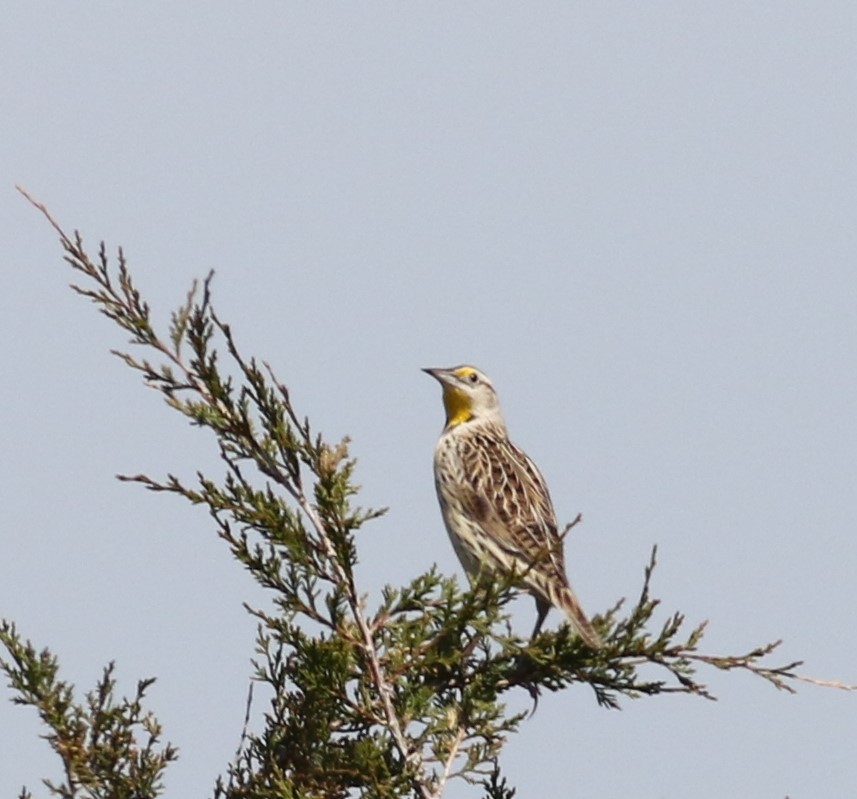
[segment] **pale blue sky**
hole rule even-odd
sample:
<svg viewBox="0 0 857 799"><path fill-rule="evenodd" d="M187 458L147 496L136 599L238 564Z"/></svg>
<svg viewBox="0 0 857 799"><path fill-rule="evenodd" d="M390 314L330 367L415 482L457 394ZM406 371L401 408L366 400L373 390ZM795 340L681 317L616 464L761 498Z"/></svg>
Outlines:
<svg viewBox="0 0 857 799"><path fill-rule="evenodd" d="M438 386L418 369L472 361L493 376L513 435L545 472L561 518L585 515L568 548L569 572L585 607L593 614L638 591L651 544L661 546L654 588L665 609L712 620L704 650L732 654L783 636L782 661L803 657L807 674L857 681L854 574L857 570L857 266L857 7L852 3L298 3L12 3L0 29L0 214L7 254L0 308L4 386L0 412L0 483L5 511L0 562L0 614L59 655L67 677L86 689L113 658L125 691L141 676L158 675L150 700L182 757L168 772L168 797L206 796L239 742L254 625L240 605L260 595L216 538L205 513L112 479L117 472L218 471L212 442L169 410L108 352L124 338L70 290L54 233L12 188L17 181L46 203L63 225L125 247L134 275L162 320L182 299L191 279L216 268L215 303L246 352L268 359L289 384L296 402L329 437L351 434L365 503L392 507L361 539L361 577L367 591L405 582L437 561L447 573L460 570L439 518L431 477L431 454L442 420ZM843 797L857 786L857 697L807 686L794 698L746 676L709 674L718 703L671 697L627 703L623 712L601 711L583 686L543 700L537 715L506 748L505 769L522 797ZM58 773L32 712L12 706L0 700L0 796ZM523 599L516 616L523 630L532 624L532 602ZM450 797L480 795L460 784Z"/></svg>

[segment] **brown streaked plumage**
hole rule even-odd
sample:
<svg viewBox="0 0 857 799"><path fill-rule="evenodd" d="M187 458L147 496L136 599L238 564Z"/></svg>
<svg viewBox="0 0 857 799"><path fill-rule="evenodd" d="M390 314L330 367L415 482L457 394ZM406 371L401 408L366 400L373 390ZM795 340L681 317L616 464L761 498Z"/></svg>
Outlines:
<svg viewBox="0 0 857 799"><path fill-rule="evenodd" d="M495 391L489 379L473 366L460 366L449 369L425 369L442 384L447 420L435 451L434 466L436 487L443 518L455 550L468 576L472 578L495 571L519 575L521 585L535 597L538 615L533 635L537 635L549 610L553 605L565 613L572 627L589 647L600 647L602 642L577 601L566 576L563 548L550 496L542 475L527 455L509 440Z"/></svg>

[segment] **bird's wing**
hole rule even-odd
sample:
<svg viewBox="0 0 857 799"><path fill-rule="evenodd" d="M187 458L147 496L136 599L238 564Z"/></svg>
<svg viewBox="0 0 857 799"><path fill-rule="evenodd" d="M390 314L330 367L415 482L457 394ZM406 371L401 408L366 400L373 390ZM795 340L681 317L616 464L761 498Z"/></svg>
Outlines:
<svg viewBox="0 0 857 799"><path fill-rule="evenodd" d="M478 521L507 557L512 559L521 571L532 570L566 582L562 543L557 530L557 522L548 490L541 473L525 453L507 440L475 436L460 452L464 474L467 482L463 499L468 512Z"/></svg>

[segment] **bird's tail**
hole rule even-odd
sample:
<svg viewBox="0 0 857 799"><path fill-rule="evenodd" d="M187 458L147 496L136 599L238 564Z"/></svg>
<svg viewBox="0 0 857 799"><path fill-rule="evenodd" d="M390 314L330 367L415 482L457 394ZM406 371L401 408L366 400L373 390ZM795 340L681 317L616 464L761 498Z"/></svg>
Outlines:
<svg viewBox="0 0 857 799"><path fill-rule="evenodd" d="M565 613L573 630L577 633L587 646L600 649L603 645L603 641L592 625L569 586L561 586L551 597L553 604Z"/></svg>

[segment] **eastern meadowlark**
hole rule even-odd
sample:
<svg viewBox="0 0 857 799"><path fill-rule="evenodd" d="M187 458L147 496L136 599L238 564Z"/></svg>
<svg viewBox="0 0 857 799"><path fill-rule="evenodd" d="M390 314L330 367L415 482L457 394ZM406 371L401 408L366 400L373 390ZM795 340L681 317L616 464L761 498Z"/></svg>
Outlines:
<svg viewBox="0 0 857 799"><path fill-rule="evenodd" d="M537 619L533 635L537 635L550 608L554 605L565 613L573 629L589 647L597 648L602 644L569 585L564 563L563 544L558 532L555 514L544 478L529 457L509 440L496 392L490 380L475 367L463 365L447 369L432 368L423 370L441 382L446 413L446 425L439 439L434 456L435 484L443 518L454 548L470 579L494 572L513 574L537 602Z"/></svg>

